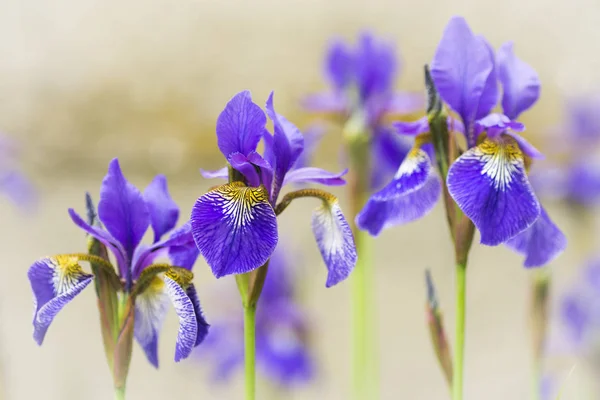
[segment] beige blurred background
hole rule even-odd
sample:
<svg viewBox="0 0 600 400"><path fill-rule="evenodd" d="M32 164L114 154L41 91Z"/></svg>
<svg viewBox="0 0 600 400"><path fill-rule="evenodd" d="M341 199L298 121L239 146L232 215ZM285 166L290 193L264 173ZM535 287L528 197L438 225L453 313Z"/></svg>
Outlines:
<svg viewBox="0 0 600 400"><path fill-rule="evenodd" d="M83 211L83 192L89 189L96 197L109 160L117 155L128 178L142 189L159 172L168 176L172 193L187 216L195 199L211 184L199 177L198 168L219 168L223 162L215 146L214 125L218 114L232 94L249 88L260 105L274 89L279 111L302 127L312 120L297 106L302 94L326 88L322 75L322 59L328 39L335 34L352 40L364 27L395 41L405 63L398 87L409 90L422 90L422 65L430 60L447 20L456 13L465 16L475 32L484 34L495 46L514 39L517 53L540 73L544 92L537 106L523 117L533 142L544 146L543 132L561 120L562 95L593 91L600 82L600 58L593 47L600 42L600 4L596 0L546 1L342 1L338 0L254 1L223 1L5 0L0 5L0 129L21 141L25 149L23 167L41 191L38 211L28 216L1 198L3 274L0 285L0 398L10 400L33 399L112 399L111 380L104 359L93 290L87 290L59 314L40 349L31 338L31 295L25 270L39 256L84 250L83 233L70 222L66 212L68 206ZM425 323L423 269L432 268L449 328L452 333L453 277L452 254L442 212L439 207L423 221L386 231L377 242L377 283L382 399L435 400L449 397L430 347ZM465 398L471 400L527 399L530 392L527 311L530 274L520 266L521 259L506 249L474 246L469 274ZM326 290L324 286L325 272L306 220L313 204L294 205L283 217L282 227L294 238L305 257L307 304L313 323L314 350L320 362L318 382L284 398L295 399L349 399L350 323L348 283ZM241 399L241 383L217 386L208 381L208 365L190 360L175 365L172 361L177 325L175 315L170 314L160 341L161 369L153 370L136 344L128 385L128 399ZM596 243L563 208L548 207L572 243L567 252L554 262L556 292L569 285L583 257ZM225 279L216 282L201 259L195 268L207 319L219 313L219 299L212 294L232 285ZM584 364L564 358L547 363L564 380L574 364L578 366L565 382L565 399L583 399L578 392L588 374ZM334 129L321 146L316 162L320 166L336 169L337 137ZM260 384L259 399L268 399L266 385Z"/></svg>

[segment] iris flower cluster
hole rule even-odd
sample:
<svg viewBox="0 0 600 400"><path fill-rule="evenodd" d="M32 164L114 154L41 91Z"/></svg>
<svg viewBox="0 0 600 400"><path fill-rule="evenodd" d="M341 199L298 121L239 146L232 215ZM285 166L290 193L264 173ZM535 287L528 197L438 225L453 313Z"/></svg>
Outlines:
<svg viewBox="0 0 600 400"><path fill-rule="evenodd" d="M126 179L121 170L118 160L114 158L101 185L97 214L88 194L87 200L88 222L81 218L73 209L69 209L69 215L74 224L89 235L87 254L64 254L40 259L30 267L28 275L35 298L35 310L33 319L34 339L41 345L53 320L60 311L93 281L95 285L105 350L117 389L124 391L133 337L138 341L151 365L158 366L158 339L161 327L170 303L174 306L180 325L175 347L175 362L188 357L194 347L200 344L208 333L208 326L202 313L191 270L198 255L189 222L175 229L180 211L169 195L165 176L158 175L142 193ZM150 226L153 231L153 244L145 245L140 242ZM173 264L157 263L157 258L169 256ZM90 263L92 273L86 272L79 263L83 261ZM109 249L114 261L109 257Z"/></svg>
<svg viewBox="0 0 600 400"><path fill-rule="evenodd" d="M540 91L539 79L534 70L514 54L513 43L506 43L495 53L489 43L481 36L473 34L463 18L452 18L445 30L430 67L430 88L435 88L443 101L458 118L450 118L448 129L453 133L444 139L445 151L451 150L450 161L442 158L439 170L446 179L444 183L449 195L480 232L482 244L494 246L504 244L525 256L525 266L530 267L544 265L558 255L566 246L566 239L542 207L527 178L527 169L532 160L543 156L521 134L526 127L516 119L537 101ZM397 122L395 126L399 134L415 136L415 145L401 165L390 183L372 196L357 218L358 226L377 236L385 227L407 223L425 216L441 198L442 188L439 174L431 164L442 155L435 149L430 129L431 117L425 117L415 122ZM503 91L500 103L503 113L493 113L500 99L499 85ZM458 146L459 139L454 133L461 133L466 144L464 148Z"/></svg>
<svg viewBox="0 0 600 400"><path fill-rule="evenodd" d="M300 197L315 197L321 200L321 206L313 213L312 224L313 233L328 271L326 287L337 284L348 276L355 264L357 259L352 232L341 210L337 199L329 193L314 189L303 189L289 193L278 203L280 191L286 185L293 183L318 183L326 185L339 185L344 183L342 177L346 171L337 174L313 167L297 167L296 162L304 150L304 138L299 129L285 118L275 112L272 93L266 104L266 112L273 124L273 135L266 128L266 116L262 109L252 101L250 93L244 90L233 97L218 118L216 130L219 148L230 166L207 175L213 177L229 178L230 182L212 190L199 198L193 208L191 218L192 231L198 248L217 278L229 275L248 273L266 264L276 247L279 236L276 216L284 211L293 200ZM257 150L260 141L265 145L262 156Z"/></svg>

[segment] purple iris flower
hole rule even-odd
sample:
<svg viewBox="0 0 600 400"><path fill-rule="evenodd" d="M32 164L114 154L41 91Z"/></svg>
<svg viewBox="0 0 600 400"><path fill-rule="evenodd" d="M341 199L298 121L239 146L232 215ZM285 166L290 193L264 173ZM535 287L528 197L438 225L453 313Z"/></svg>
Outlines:
<svg viewBox="0 0 600 400"><path fill-rule="evenodd" d="M340 40L335 40L330 44L325 60L324 72L333 90L329 92L310 95L304 100L304 105L309 111L320 112L336 115L349 124L357 124L359 129L367 129L371 134L370 142L372 159L378 161L373 165L372 178L372 187L379 187L391 177L410 148L410 139L395 135L393 129L384 121L384 117L392 115L402 115L420 110L423 106L423 98L420 94L395 92L393 86L399 71L400 67L393 45L378 39L369 33L364 33L359 36L358 42L354 48Z"/></svg>
<svg viewBox="0 0 600 400"><path fill-rule="evenodd" d="M538 76L530 66L515 56L512 43L502 45L495 56L490 44L481 36L473 34L463 17L453 17L446 28L431 65L431 76L442 99L460 119L448 118L449 131L461 133L465 136L467 147L449 168L446 183L449 193L465 215L471 219L480 232L482 244L493 245L504 243L516 251L525 255L525 266L530 267L543 265L551 260L565 248L566 240L541 206L527 178L525 159L541 157L541 153L516 132L524 131L524 126L516 120L520 114L532 106L539 97L540 87ZM442 192L440 179L432 165L433 150L427 134L430 126L425 116L419 121L407 123L399 122L395 124L399 134L416 136L415 145L398 169L394 178L387 186L374 194L357 217L358 226L376 236L386 227L409 222L424 216L435 206ZM499 82L503 89L501 102L503 114L491 113L499 99Z"/></svg>
<svg viewBox="0 0 600 400"><path fill-rule="evenodd" d="M20 151L19 146L15 142L4 136L0 136L0 193L5 195L15 204L19 206L26 207L34 205L36 197L34 188L30 181L15 167Z"/></svg>
<svg viewBox="0 0 600 400"><path fill-rule="evenodd" d="M596 344L600 328L600 258L596 258L589 261L582 272L582 276L569 292L563 297L560 309L561 319L567 331L569 342L574 348L582 351L582 353L589 353L590 348Z"/></svg>
<svg viewBox="0 0 600 400"><path fill-rule="evenodd" d="M193 239L189 222L174 230L179 214L179 209L169 195L166 178L159 174L142 193L124 177L117 159L110 161L108 172L101 185L97 215L99 224L86 223L73 209L69 209L69 215L75 224L111 251L116 262L116 270L106 258L108 276L114 278L120 298L133 298L135 316L134 335L153 365L158 367L158 336L170 302L172 303L179 318L180 326L176 344L175 361L186 358L195 346L199 345L207 334L208 326L202 314L196 290L191 280L191 269L198 255ZM67 254L40 259L31 266L28 273L35 299L34 328L34 339L41 345L52 321L59 311L95 279L94 275L85 272L79 264L80 260L94 262L82 255ZM141 240L151 225L155 237L151 245L141 244ZM172 262L179 267L153 263L156 259L170 254Z"/></svg>
<svg viewBox="0 0 600 400"><path fill-rule="evenodd" d="M598 112L600 108L600 95L584 96L568 99L565 106L566 114L566 122L554 130L556 135L551 142L554 146L549 149L559 158L565 161L561 163L544 165L544 168L534 168L532 176L532 183L537 192L542 196L564 201L574 206L585 207L592 207L600 202L600 163L597 156L597 152L600 147L600 116Z"/></svg>
<svg viewBox="0 0 600 400"><path fill-rule="evenodd" d="M331 194L315 189L305 189L287 194L279 205L277 201L281 190L285 184L311 182L329 185L340 185L345 183L342 177L347 171L336 174L312 167L298 167L297 162L304 150L304 138L298 128L274 110L272 92L266 104L266 112L273 123L274 133L270 133L265 127L267 120L264 111L252 101L250 92L244 90L233 97L218 118L216 130L219 148L227 160L231 174L230 183L221 186L200 197L193 208L191 218L192 230L196 244L217 278L233 274L247 273L265 264L273 252L278 242L278 231L276 215L283 211L293 199L300 197L318 197L323 203L313 214L312 223L313 232L328 270L327 287L334 285L347 277L356 263L356 252L352 232L341 210L337 199ZM205 173L206 177L226 178L229 174L226 168L215 172ZM264 144L264 154L256 152L261 139Z"/></svg>
<svg viewBox="0 0 600 400"><path fill-rule="evenodd" d="M256 330L256 352L258 367L270 380L279 386L285 387L306 382L314 377L314 360L309 351L307 340L308 336L307 317L296 300L293 275L294 271L289 256L280 244L274 252L269 263L269 269L257 309ZM242 366L244 358L243 339L243 324L241 319L230 316L214 324L201 353L210 352L208 355L216 360L213 364L216 368L214 378L228 380L236 369Z"/></svg>

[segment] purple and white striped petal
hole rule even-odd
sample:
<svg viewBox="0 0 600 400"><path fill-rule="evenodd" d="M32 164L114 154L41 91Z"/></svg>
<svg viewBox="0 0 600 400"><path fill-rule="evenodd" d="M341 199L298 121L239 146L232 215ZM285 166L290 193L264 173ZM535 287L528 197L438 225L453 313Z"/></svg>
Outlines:
<svg viewBox="0 0 600 400"><path fill-rule="evenodd" d="M150 223L150 215L145 201L140 191L125 178L121 170L118 160L115 158L110 162L108 172L102 183L100 191L100 200L98 204L98 215L108 232L121 243L127 257L130 261L136 246L140 243Z"/></svg>
<svg viewBox="0 0 600 400"><path fill-rule="evenodd" d="M264 131L266 123L266 116L259 106L252 102L250 91L242 91L234 96L227 104L225 108L218 117L216 129L218 147L227 160L231 154L238 152L247 156L250 152L255 151Z"/></svg>
<svg viewBox="0 0 600 400"><path fill-rule="evenodd" d="M179 215L179 208L170 196L167 185L167 178L163 175L157 175L144 191L143 196L148 208L151 223L154 233L154 242L158 242L164 234L174 228L177 222Z"/></svg>
<svg viewBox="0 0 600 400"><path fill-rule="evenodd" d="M175 357L175 363L188 357L196 343L198 336L198 324L194 305L192 301L188 296L183 288L174 280L166 276L163 277L166 287L166 291L174 307L180 323L176 344Z"/></svg>
<svg viewBox="0 0 600 400"><path fill-rule="evenodd" d="M286 174L283 184L284 186L293 183L306 183L311 182L318 183L329 186L336 186L343 185L347 182L342 177L348 173L348 168L339 173L334 173L315 167L305 167L303 168L295 169Z"/></svg>
<svg viewBox="0 0 600 400"><path fill-rule="evenodd" d="M323 201L322 205L313 212L312 223L313 233L324 261L328 270L328 274L326 283L326 287L330 287L346 279L354 267L357 260L356 248L351 228L348 224L342 212L337 199L331 195L331 198Z"/></svg>
<svg viewBox="0 0 600 400"><path fill-rule="evenodd" d="M92 282L94 276L84 272L75 257L56 256L36 261L29 269L28 274L34 296L35 310L33 320L34 331L33 336L38 345L42 344L47 331L54 318L62 308Z"/></svg>
<svg viewBox="0 0 600 400"><path fill-rule="evenodd" d="M196 340L194 346L198 346L203 342L206 337L208 333L209 325L206 321L203 315L198 295L195 286L192 284L190 284L185 292L193 304L196 318L197 328L197 333Z"/></svg>
<svg viewBox="0 0 600 400"><path fill-rule="evenodd" d="M431 162L427 153L420 148L416 147L411 150L400 166L392 181L382 189L374 194L372 198L376 200L386 200L404 195L405 193L416 190L422 187L433 172Z"/></svg>
<svg viewBox="0 0 600 400"><path fill-rule="evenodd" d="M513 250L525 256L524 266L528 268L531 267L539 267L548 263L558 256L566 248L567 240L565 236L549 217L542 206L540 217L527 229L506 242L506 245Z"/></svg>
<svg viewBox="0 0 600 400"><path fill-rule="evenodd" d="M540 215L540 205L526 176L523 154L516 143L508 138L504 137L497 141L488 140L464 153L449 169L447 183L449 192L463 212L470 218L481 233L481 244L497 245L505 242L533 224Z"/></svg>
<svg viewBox="0 0 600 400"><path fill-rule="evenodd" d="M170 300L165 289L165 283L161 277L155 276L147 289L135 298L135 305L134 336L144 351L149 362L156 368L158 368L158 337L168 310Z"/></svg>
<svg viewBox="0 0 600 400"><path fill-rule="evenodd" d="M400 166L393 180L381 190L373 194L361 212L357 215L356 220L357 225L360 229L369 231L370 235L377 236L384 228L394 225L404 224L425 216L435 205L441 192L441 184L438 177L433 171L430 159L426 152L416 146L409 153Z"/></svg>
<svg viewBox="0 0 600 400"><path fill-rule="evenodd" d="M226 184L205 194L198 199L192 210L191 219L193 237L200 252L206 260L215 276L219 278L226 275L246 273L263 265L269 258L274 250L278 240L277 223L275 213L269 202L268 195L263 188L244 187L239 181L230 184Z"/></svg>
<svg viewBox="0 0 600 400"><path fill-rule="evenodd" d="M368 200L366 205L356 217L356 223L360 230L366 230L373 236L377 236L383 229L398 225L402 225L423 217L432 210L439 199L441 192L441 184L437 174L430 174L422 185L413 190L406 191L402 194L396 197L389 197L384 200L378 200L374 197Z"/></svg>

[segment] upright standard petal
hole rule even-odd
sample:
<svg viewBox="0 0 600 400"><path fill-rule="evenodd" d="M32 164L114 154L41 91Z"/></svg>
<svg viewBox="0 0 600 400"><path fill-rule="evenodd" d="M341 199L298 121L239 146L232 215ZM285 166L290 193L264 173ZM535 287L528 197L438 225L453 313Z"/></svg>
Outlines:
<svg viewBox="0 0 600 400"><path fill-rule="evenodd" d="M110 162L108 172L103 181L100 192L100 200L98 204L98 216L110 234L122 244L129 261L133 255L135 248L141 241L150 223L150 215L145 201L139 190L127 180L122 173L118 160L115 158Z"/></svg>
<svg viewBox="0 0 600 400"><path fill-rule="evenodd" d="M228 275L245 273L253 270L263 265L270 257L277 243L278 237L276 215L269 202L268 195L263 188L246 187L237 182L220 186L220 187L207 193L199 198L193 208L191 216L192 232L196 244L217 278Z"/></svg>
<svg viewBox="0 0 600 400"><path fill-rule="evenodd" d="M356 78L361 98L363 102L377 95L386 94L391 91L396 75L397 67L396 55L392 44L382 41L378 41L371 33L365 32L360 36L355 58Z"/></svg>
<svg viewBox="0 0 600 400"><path fill-rule="evenodd" d="M275 159L272 202L275 202L287 173L292 167L302 152L304 147L304 139L299 129L285 118L275 112L273 104L273 92L271 92L266 104L266 108L268 116L273 122L274 129L273 142L273 152Z"/></svg>
<svg viewBox="0 0 600 400"><path fill-rule="evenodd" d="M560 230L551 220L545 210L542 207L540 217L527 229L506 242L506 245L515 251L525 256L524 267L537 267L542 266L548 263L558 256L566 248L567 242L566 237Z"/></svg>
<svg viewBox="0 0 600 400"><path fill-rule="evenodd" d="M255 150L262 136L266 123L266 116L259 106L252 102L250 91L242 91L234 96L227 104L225 108L218 117L216 129L218 146L226 159L231 154L237 152L246 155Z"/></svg>
<svg viewBox="0 0 600 400"><path fill-rule="evenodd" d="M330 44L326 54L325 65L325 74L336 90L345 89L351 82L354 76L353 54L346 44L340 40L335 40Z"/></svg>
<svg viewBox="0 0 600 400"><path fill-rule="evenodd" d="M183 288L174 280L167 276L163 277L166 287L166 291L173 305L178 316L180 325L176 342L175 361L177 362L188 357L196 343L198 335L198 324L194 304L188 296Z"/></svg>
<svg viewBox="0 0 600 400"><path fill-rule="evenodd" d="M29 268L28 275L34 295L35 310L33 320L34 332L33 337L40 346L52 321L59 311L93 281L93 275L84 272L78 262L77 258L61 256L46 258L37 261Z"/></svg>
<svg viewBox="0 0 600 400"><path fill-rule="evenodd" d="M372 196L356 218L356 222L359 229L366 230L373 236L377 236L384 228L407 223L422 217L432 210L439 198L441 191L441 184L439 179L433 171L429 157L423 149L415 148L407 156L399 168L394 178L388 185Z"/></svg>
<svg viewBox="0 0 600 400"><path fill-rule="evenodd" d="M480 104L488 106L488 99L498 93L497 88L490 84L488 79L494 70L494 61L487 44L481 37L476 37L462 17L453 17L446 27L431 64L431 74L442 99L455 111L460 115L468 133L471 131L474 121L488 113ZM475 138L468 135L469 148L475 144Z"/></svg>
<svg viewBox="0 0 600 400"><path fill-rule="evenodd" d="M352 232L342 212L337 199L333 195L328 199L323 199L322 205L313 212L312 225L313 233L324 261L328 270L326 286L330 287L342 281L350 274L356 263L357 259L356 248Z"/></svg>
<svg viewBox="0 0 600 400"><path fill-rule="evenodd" d="M169 298L165 289L165 284L162 278L155 276L146 290L136 297L135 302L134 336L144 351L148 360L154 367L158 368L158 337L169 306Z"/></svg>
<svg viewBox="0 0 600 400"><path fill-rule="evenodd" d="M496 141L485 140L482 144L467 151L449 168L447 183L449 192L463 212L470 218L481 233L481 244L498 245L522 232L534 223L540 215L540 205L527 179L524 164L523 155L516 142L509 138Z"/></svg>
<svg viewBox="0 0 600 400"><path fill-rule="evenodd" d="M531 66L521 60L514 54L512 42L507 42L500 47L497 53L498 69L499 79L503 87L503 92L502 105L504 114L513 120L517 119L520 114L531 107L538 99L540 95L540 81L537 73Z"/></svg>
<svg viewBox="0 0 600 400"><path fill-rule="evenodd" d="M179 216L179 208L170 195L168 190L166 177L163 175L157 175L145 190L143 194L144 199L148 207L151 223L154 233L154 242L157 242L167 232L174 228Z"/></svg>

